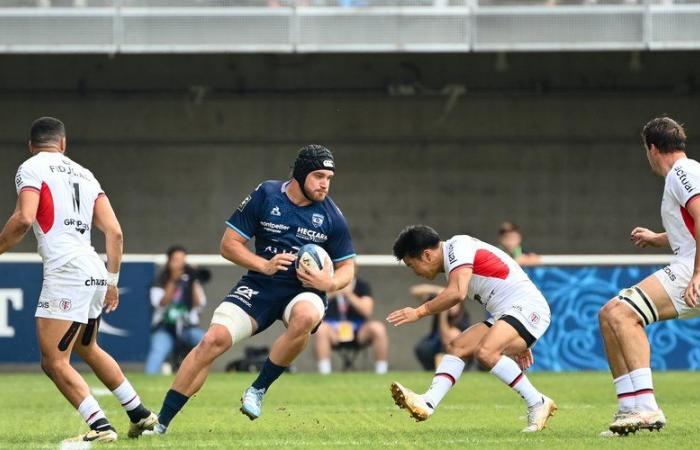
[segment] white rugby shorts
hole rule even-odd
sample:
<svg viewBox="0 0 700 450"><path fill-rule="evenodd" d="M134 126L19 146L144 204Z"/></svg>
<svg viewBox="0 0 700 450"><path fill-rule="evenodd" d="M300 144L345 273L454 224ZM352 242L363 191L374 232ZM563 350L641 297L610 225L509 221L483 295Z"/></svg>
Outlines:
<svg viewBox="0 0 700 450"><path fill-rule="evenodd" d="M41 292L37 306L35 317L55 319L85 323L90 319L95 319L101 314L107 287L107 270L102 260L96 255L85 255L77 257L60 267L44 273L44 279Z"/></svg>
<svg viewBox="0 0 700 450"><path fill-rule="evenodd" d="M654 275L661 283L664 289L670 298L678 314L678 319L687 319L700 316L700 306L693 308L689 307L683 298L683 293L688 286L693 272L694 261L686 262L677 260L655 272Z"/></svg>

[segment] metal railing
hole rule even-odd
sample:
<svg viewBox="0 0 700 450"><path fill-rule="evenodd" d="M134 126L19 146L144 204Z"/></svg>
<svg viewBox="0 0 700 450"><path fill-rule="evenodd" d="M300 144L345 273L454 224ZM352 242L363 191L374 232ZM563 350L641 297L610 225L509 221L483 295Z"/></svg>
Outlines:
<svg viewBox="0 0 700 450"><path fill-rule="evenodd" d="M278 1L270 7L267 0L175 0L7 0L0 9L0 53L117 53L268 52L286 53L301 52L426 52L687 49L700 49L700 0L686 4L600 4L554 5L518 0L519 4L505 0L457 1L385 0L367 3L367 7L336 7L341 3L326 1ZM56 7L35 7L40 3L47 3Z"/></svg>

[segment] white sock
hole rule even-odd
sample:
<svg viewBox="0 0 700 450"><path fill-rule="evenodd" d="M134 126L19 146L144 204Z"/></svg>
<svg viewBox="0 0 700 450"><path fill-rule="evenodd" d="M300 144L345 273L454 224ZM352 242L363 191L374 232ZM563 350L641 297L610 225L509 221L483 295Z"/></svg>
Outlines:
<svg viewBox="0 0 700 450"><path fill-rule="evenodd" d="M424 400L433 408L436 408L444 397L459 379L464 369L465 365L464 361L457 357L452 355L445 355L436 370L435 375L429 388L423 395Z"/></svg>
<svg viewBox="0 0 700 450"><path fill-rule="evenodd" d="M318 361L318 369L320 374L326 375L331 374L332 370L331 361L330 359L323 359Z"/></svg>
<svg viewBox="0 0 700 450"><path fill-rule="evenodd" d="M496 365L491 369L491 373L520 394L525 401L528 407L531 407L543 401L543 395L532 385L525 374L520 368L515 361L506 356L502 356Z"/></svg>
<svg viewBox="0 0 700 450"><path fill-rule="evenodd" d="M84 399L78 407L78 411L89 426L99 419L107 419L104 413L100 407L96 399L91 395L90 395Z"/></svg>
<svg viewBox="0 0 700 450"><path fill-rule="evenodd" d="M130 411L134 409L140 405L141 401L138 395L132 386L126 378L125 378L122 384L112 391L112 392L126 411Z"/></svg>
<svg viewBox="0 0 700 450"><path fill-rule="evenodd" d="M632 380L629 374L625 374L613 380L618 400L618 407L619 411L624 412L630 411L635 408L635 390L632 383Z"/></svg>
<svg viewBox="0 0 700 450"><path fill-rule="evenodd" d="M652 381L652 374L650 368L640 368L629 373L635 394L635 408L640 410L655 411L659 409L655 399Z"/></svg>
<svg viewBox="0 0 700 450"><path fill-rule="evenodd" d="M388 370L388 362L386 361L376 361L375 364L375 373L378 374L386 374Z"/></svg>

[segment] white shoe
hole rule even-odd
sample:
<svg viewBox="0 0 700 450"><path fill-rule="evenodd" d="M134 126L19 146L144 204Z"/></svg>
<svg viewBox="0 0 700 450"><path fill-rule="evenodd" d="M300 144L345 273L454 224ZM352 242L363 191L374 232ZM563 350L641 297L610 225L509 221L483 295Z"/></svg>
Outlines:
<svg viewBox="0 0 700 450"><path fill-rule="evenodd" d="M557 409L557 407L553 400L545 396L542 397L542 402L528 408L527 419L528 417L528 425L521 432L538 432L545 428L550 417L552 417Z"/></svg>
<svg viewBox="0 0 700 450"><path fill-rule="evenodd" d="M626 419L633 412L629 411L622 411L618 410L613 417L613 421L611 426L620 420ZM604 431L599 434L600 437L618 437L623 435L614 432L609 429Z"/></svg>
<svg viewBox="0 0 700 450"><path fill-rule="evenodd" d="M116 430L111 427L107 429L99 431L97 430L91 430L84 434L79 435L75 437L64 440L62 443L87 442L113 442L117 440L118 436Z"/></svg>
<svg viewBox="0 0 700 450"><path fill-rule="evenodd" d="M152 431L158 422L158 417L155 413L151 412L149 416L146 417L135 423L130 423L129 425L128 438L137 438L145 431Z"/></svg>
<svg viewBox="0 0 700 450"><path fill-rule="evenodd" d="M666 420L662 410L659 409L654 411L643 411L639 410L633 411L625 416L614 421L609 428L611 432L621 435L625 435L636 432L642 429L652 431L656 430L659 431L666 426Z"/></svg>
<svg viewBox="0 0 700 450"><path fill-rule="evenodd" d="M397 382L392 382L390 391L395 402L400 408L406 408L412 417L417 421L426 421L434 412L434 408L427 404L421 395L419 395Z"/></svg>

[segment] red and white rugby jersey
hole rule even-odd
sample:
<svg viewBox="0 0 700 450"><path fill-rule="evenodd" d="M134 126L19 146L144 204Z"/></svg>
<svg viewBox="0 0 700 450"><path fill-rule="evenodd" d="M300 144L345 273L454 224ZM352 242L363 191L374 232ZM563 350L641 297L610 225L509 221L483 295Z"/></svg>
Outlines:
<svg viewBox="0 0 700 450"><path fill-rule="evenodd" d="M480 302L493 317L500 317L515 300L526 300L530 295L541 299L541 294L522 269L512 258L503 251L494 246L467 235L457 235L444 242L444 260L445 274L448 279L451 272L464 267L471 267L473 272L468 288L467 298Z"/></svg>
<svg viewBox="0 0 700 450"><path fill-rule="evenodd" d="M670 246L676 258L683 261L693 267L696 247L694 227L694 220L686 209L691 201L697 201L700 194L700 163L691 159L684 158L676 161L666 176L661 208L661 213L663 226L667 233Z"/></svg>
<svg viewBox="0 0 700 450"><path fill-rule="evenodd" d="M101 195L105 195L100 185L91 172L61 153L55 152L39 152L21 165L18 169L15 182L18 195L22 190L33 190L40 194L40 199L35 222L33 228L38 244L38 252L42 257L45 270L51 270L61 266L77 256L96 253L91 244L91 230L95 200Z"/></svg>

